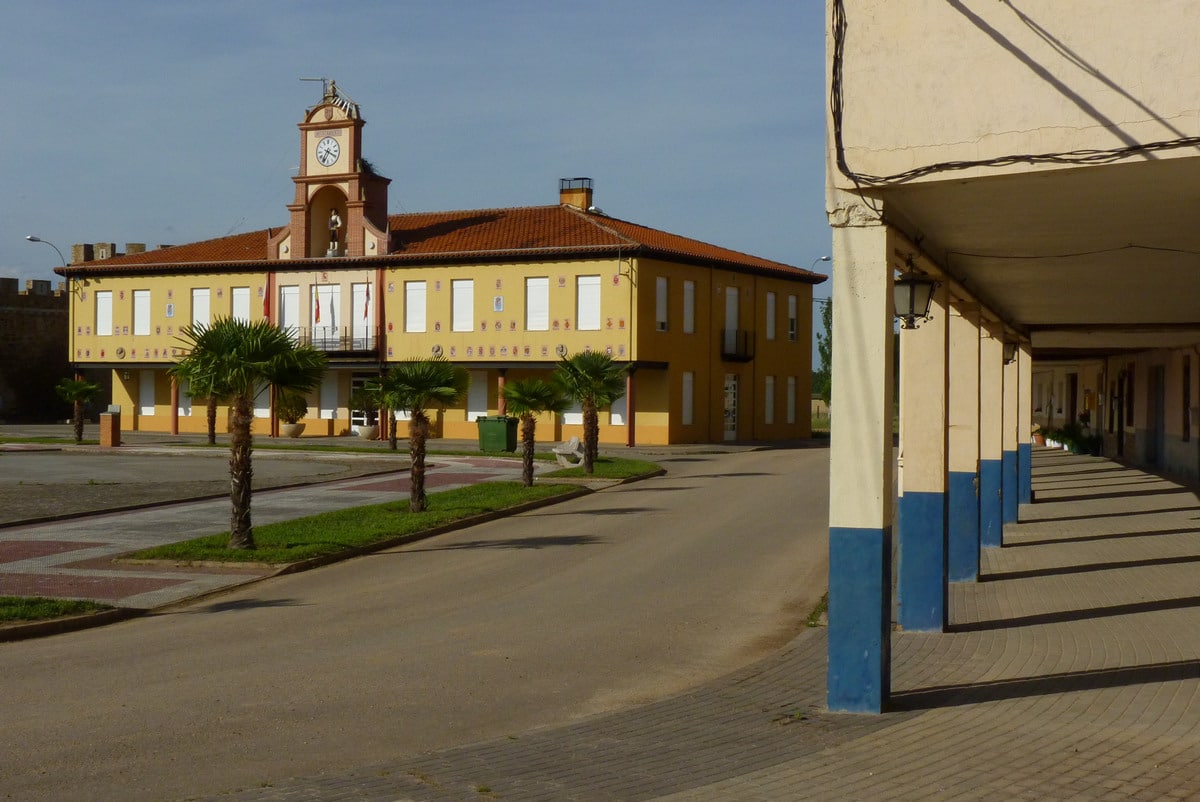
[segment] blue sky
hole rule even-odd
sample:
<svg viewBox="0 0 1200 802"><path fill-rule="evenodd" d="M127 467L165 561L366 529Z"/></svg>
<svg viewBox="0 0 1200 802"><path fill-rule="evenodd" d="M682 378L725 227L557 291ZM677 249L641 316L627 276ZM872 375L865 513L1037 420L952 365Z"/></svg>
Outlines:
<svg viewBox="0 0 1200 802"><path fill-rule="evenodd" d="M831 239L824 213L824 3L819 0L616 0L586 3L575 0L409 0L335 3L282 0L183 2L45 0L12 7L0 35L0 69L9 99L0 121L0 183L6 202L0 220L0 276L54 279L55 251L23 239L32 233L56 244L68 258L73 242L175 244L286 224L299 148L296 123L320 97L320 85L297 79L326 75L359 104L365 119L364 153L391 182L390 212L556 204L559 177L590 176L595 182L595 204L611 215L801 267L828 253ZM828 296L828 281L815 294Z"/></svg>

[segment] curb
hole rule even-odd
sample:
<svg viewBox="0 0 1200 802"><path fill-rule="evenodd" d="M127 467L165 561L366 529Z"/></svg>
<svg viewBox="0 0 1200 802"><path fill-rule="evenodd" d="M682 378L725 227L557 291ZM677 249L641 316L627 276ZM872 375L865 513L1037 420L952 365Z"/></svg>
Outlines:
<svg viewBox="0 0 1200 802"><path fill-rule="evenodd" d="M11 642L83 630L144 616L151 611L131 608L116 608L95 613L89 613L47 620L24 623L16 623L0 626L0 642Z"/></svg>
<svg viewBox="0 0 1200 802"><path fill-rule="evenodd" d="M569 492L548 498L536 500L505 509L461 519L418 533L393 538L367 546L349 549L332 554L284 565L277 570L265 575L234 583L148 609L118 608L97 613L23 624L17 623L0 627L0 642L16 641L103 626L132 618L164 612L275 577L299 573L406 544L423 540L471 526L575 499L599 491L580 486ZM668 472L663 468L645 475L613 481L613 487L664 475ZM134 509L159 506L164 504L150 504L129 508ZM549 480L555 484L574 484Z"/></svg>

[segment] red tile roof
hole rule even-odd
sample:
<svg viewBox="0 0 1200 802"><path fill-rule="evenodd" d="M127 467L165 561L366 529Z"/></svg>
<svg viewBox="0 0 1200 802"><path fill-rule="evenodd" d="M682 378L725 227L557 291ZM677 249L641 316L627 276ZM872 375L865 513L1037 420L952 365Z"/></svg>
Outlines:
<svg viewBox="0 0 1200 802"><path fill-rule="evenodd" d="M466 263L483 259L501 261L617 255L644 256L756 273L766 273L814 284L824 281L826 277L810 271L566 205L415 213L390 216L391 253L378 257L304 259L304 263L346 264ZM105 273L195 272L199 271L224 272L236 269L263 269L267 264L268 240L279 229L269 229L72 265L55 271L67 277ZM300 260L270 262L275 268L286 269Z"/></svg>

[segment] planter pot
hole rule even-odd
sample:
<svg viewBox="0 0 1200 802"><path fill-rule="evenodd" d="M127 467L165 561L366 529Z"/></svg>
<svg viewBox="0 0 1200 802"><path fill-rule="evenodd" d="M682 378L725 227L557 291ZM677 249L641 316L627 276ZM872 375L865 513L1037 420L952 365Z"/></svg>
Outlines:
<svg viewBox="0 0 1200 802"><path fill-rule="evenodd" d="M359 438L366 440L377 440L379 429L378 425L355 425L355 431Z"/></svg>
<svg viewBox="0 0 1200 802"><path fill-rule="evenodd" d="M299 437L305 428L306 424L302 423L296 423L292 424L286 423L280 423L280 432L282 436L294 438Z"/></svg>
<svg viewBox="0 0 1200 802"><path fill-rule="evenodd" d="M1033 444L1040 446L1046 446L1046 440L1045 436L1039 433L1032 434L1032 440Z"/></svg>

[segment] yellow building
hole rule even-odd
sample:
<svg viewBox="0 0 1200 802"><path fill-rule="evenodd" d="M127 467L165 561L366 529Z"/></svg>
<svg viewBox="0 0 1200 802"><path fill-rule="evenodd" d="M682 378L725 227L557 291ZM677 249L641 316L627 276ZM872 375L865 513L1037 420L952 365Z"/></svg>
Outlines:
<svg viewBox="0 0 1200 802"><path fill-rule="evenodd" d="M329 82L322 100L300 123L300 167L287 226L152 250L130 245L118 255L113 242L75 247L71 265L57 271L72 282L70 359L78 366L112 368L114 398L126 430L200 433L206 427L203 406L165 372L180 353L179 328L229 316L252 320L266 317L327 354L330 368L321 387L310 396L305 434L338 435L362 420L347 404L352 388L400 360L440 355L470 370L471 386L465 403L438 416L437 435L473 439L478 415L503 414L503 382L550 372L561 357L586 350L604 351L629 368L626 396L601 413L602 442L655 444L808 437L813 286L825 276L607 216L593 207L591 179L562 179L558 205L387 215L387 179L376 175L361 153L363 123L358 107ZM582 434L579 410L541 424L546 441ZM264 433L276 431L268 393L255 409Z"/></svg>

